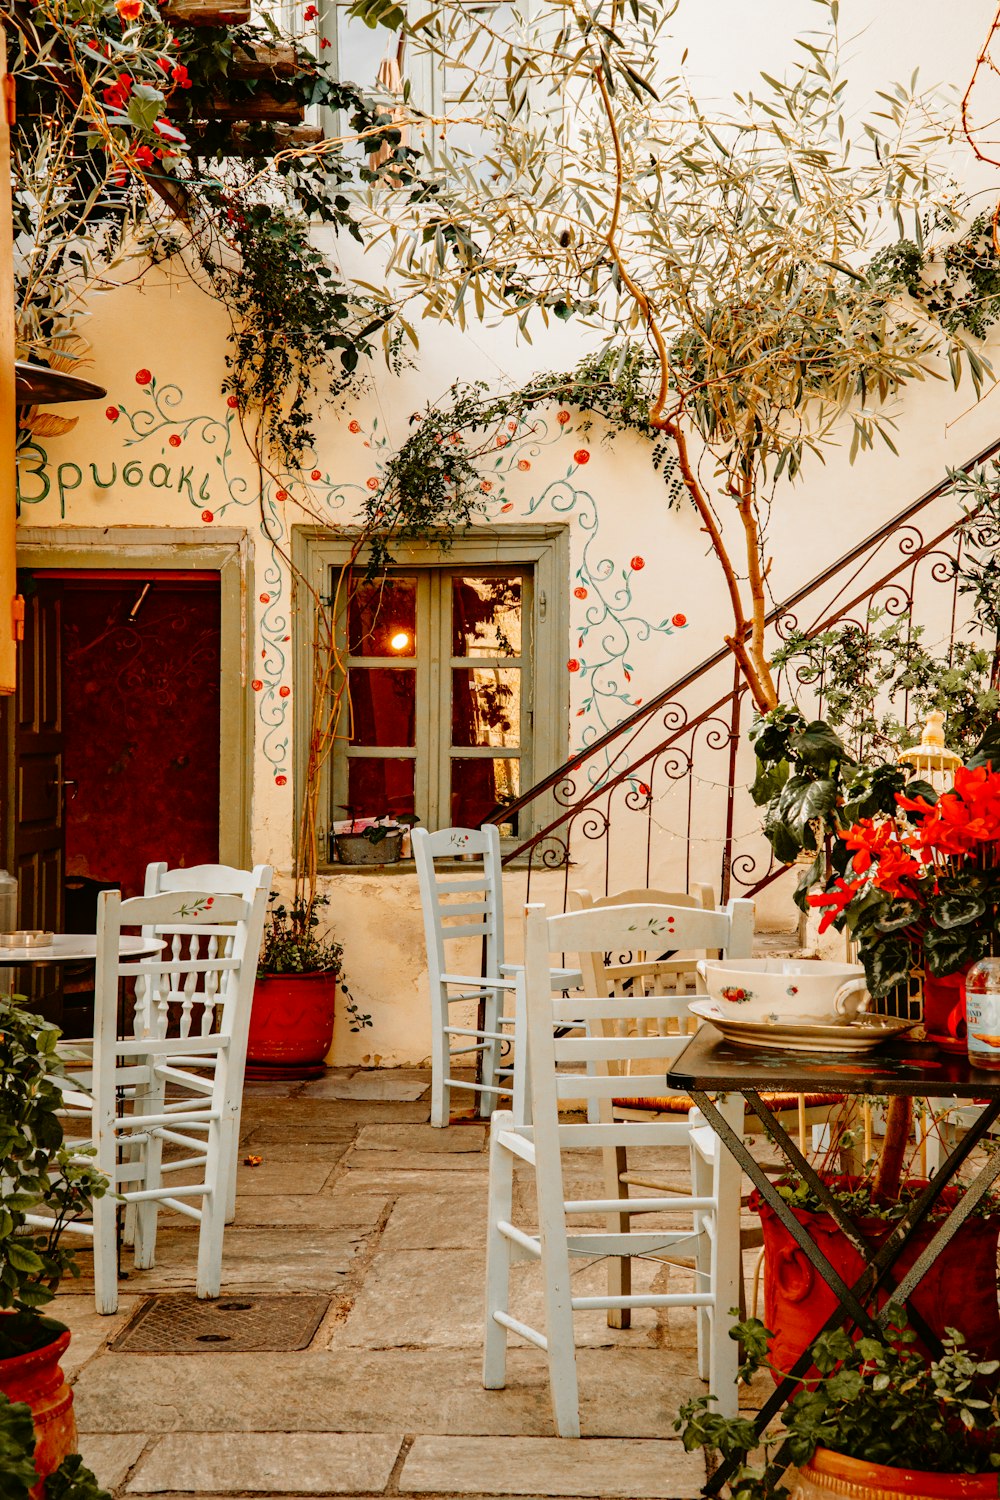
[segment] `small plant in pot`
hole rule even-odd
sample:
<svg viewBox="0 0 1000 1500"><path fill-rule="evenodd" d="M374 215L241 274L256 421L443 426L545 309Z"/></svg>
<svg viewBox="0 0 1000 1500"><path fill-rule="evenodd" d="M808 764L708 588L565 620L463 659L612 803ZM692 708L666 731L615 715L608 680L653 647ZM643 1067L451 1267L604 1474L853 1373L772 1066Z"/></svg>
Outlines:
<svg viewBox="0 0 1000 1500"><path fill-rule="evenodd" d="M397 815L385 814L375 818L356 817L352 815L346 827L336 829L332 836L337 863L356 865L378 865L398 862L401 856L403 839L406 831L420 821L415 814L406 813Z"/></svg>
<svg viewBox="0 0 1000 1500"><path fill-rule="evenodd" d="M901 1307L891 1306L883 1336L852 1339L843 1329L825 1333L811 1346L816 1374L806 1378L783 1412L780 1429L760 1438L747 1418L724 1418L710 1409L714 1396L701 1396L683 1406L675 1423L688 1452L703 1446L738 1464L729 1485L734 1500L826 1500L833 1495L850 1495L856 1500L881 1500L890 1495L978 1500L997 1495L1000 1485L1000 1413L996 1360L978 1361L970 1356L960 1335L949 1332L937 1359L920 1354ZM746 1383L767 1364L773 1333L754 1318L731 1329L745 1351L739 1378ZM764 1465L749 1462L760 1445L763 1449Z"/></svg>
<svg viewBox="0 0 1000 1500"><path fill-rule="evenodd" d="M321 911L330 904L327 895L293 899L289 906L273 892L258 965L248 1041L247 1076L251 1078L308 1078L321 1076L332 1043L337 999L342 996L352 1032L371 1026L371 1016L361 1011L352 997L343 970L343 944L319 931Z"/></svg>
<svg viewBox="0 0 1000 1500"><path fill-rule="evenodd" d="M92 1477L74 1459L76 1432L71 1393L58 1364L71 1339L67 1328L40 1312L54 1297L64 1276L79 1274L73 1251L62 1242L66 1230L76 1220L90 1215L93 1201L108 1189L102 1174L63 1145L63 1128L57 1113L63 1103L57 1081L65 1072L55 1047L60 1033L45 1021L21 1009L13 998L0 998L0 1310L0 1434L0 1476L6 1483L9 1473L37 1476L23 1491L40 1500L48 1476L46 1495L78 1500L99 1494ZM24 1419L26 1410L34 1420L32 1441ZM42 1227L28 1222L29 1218L51 1220ZM2 1493L16 1496L23 1492L13 1488Z"/></svg>

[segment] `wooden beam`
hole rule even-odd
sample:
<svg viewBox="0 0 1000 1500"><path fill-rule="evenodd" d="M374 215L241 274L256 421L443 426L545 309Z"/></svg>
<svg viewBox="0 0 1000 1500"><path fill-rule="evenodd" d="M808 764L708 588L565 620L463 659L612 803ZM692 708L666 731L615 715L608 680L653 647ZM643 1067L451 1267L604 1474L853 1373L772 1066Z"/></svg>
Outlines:
<svg viewBox="0 0 1000 1500"><path fill-rule="evenodd" d="M304 107L298 100L286 95L275 94L266 88L259 88L251 94L236 100L218 96L206 102L204 109L204 119L209 120L244 122L268 121L273 122L280 121L295 124L304 122Z"/></svg>
<svg viewBox="0 0 1000 1500"><path fill-rule="evenodd" d="M252 50L242 47L235 47L230 75L239 78L282 77L287 78L296 76L301 70L296 48L290 44L256 43Z"/></svg>
<svg viewBox="0 0 1000 1500"><path fill-rule="evenodd" d="M11 128L14 112L13 81L6 71L6 32L0 24L0 693L12 694L16 684L16 641L23 617L18 614L16 571L16 537L17 485L16 480L15 341L12 198L11 189Z"/></svg>
<svg viewBox="0 0 1000 1500"><path fill-rule="evenodd" d="M278 122L272 125L273 137L269 149L273 153L288 149L316 146L325 138L322 128L304 125L291 125ZM268 149L262 150L247 137L251 126L246 122L233 122L230 127L228 137L221 145L222 154L238 157L257 154L268 155ZM193 153L198 155L199 147L210 127L206 125L185 126L185 132Z"/></svg>
<svg viewBox="0 0 1000 1500"><path fill-rule="evenodd" d="M226 27L247 24L251 18L251 7L248 0L205 0L168 0L160 6L160 12L164 20L172 25Z"/></svg>

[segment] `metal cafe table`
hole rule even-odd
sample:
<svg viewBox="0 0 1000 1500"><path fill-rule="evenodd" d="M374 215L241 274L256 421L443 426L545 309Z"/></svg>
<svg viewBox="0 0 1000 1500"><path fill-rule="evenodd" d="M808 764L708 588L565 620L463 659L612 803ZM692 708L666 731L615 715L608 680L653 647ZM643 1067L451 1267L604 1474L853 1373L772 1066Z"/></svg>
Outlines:
<svg viewBox="0 0 1000 1500"><path fill-rule="evenodd" d="M699 1029L666 1077L670 1087L687 1093L840 1302L821 1331L843 1326L877 1334L886 1315L876 1308L876 1294L904 1304L961 1225L1000 1174L1000 1149L994 1150L906 1274L897 1281L893 1266L953 1179L1000 1114L1000 1072L973 1068L965 1055L944 1053L931 1043L898 1040L865 1054L797 1053L731 1046L709 1023ZM761 1099L761 1091L777 1089L794 1093L833 1092L848 1095L894 1095L933 1100L977 1100L985 1107L875 1253L847 1214ZM852 1287L848 1286L808 1234L744 1144L717 1109L711 1095L740 1093L794 1172L807 1183L864 1260L865 1270ZM813 1361L807 1349L761 1409L755 1424L759 1435L787 1402ZM736 1467L736 1459L721 1463L703 1492L716 1495ZM911 1305L908 1316L928 1347L937 1350L941 1346Z"/></svg>

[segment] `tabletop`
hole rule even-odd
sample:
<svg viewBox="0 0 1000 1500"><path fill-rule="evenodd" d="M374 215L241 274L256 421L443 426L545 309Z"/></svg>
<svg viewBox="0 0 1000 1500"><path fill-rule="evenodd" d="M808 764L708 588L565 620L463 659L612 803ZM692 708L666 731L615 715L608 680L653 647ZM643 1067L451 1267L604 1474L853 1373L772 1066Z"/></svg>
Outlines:
<svg viewBox="0 0 1000 1500"><path fill-rule="evenodd" d="M724 1041L718 1030L708 1023L701 1026L666 1077L669 1087L686 1092L775 1091L798 1093L833 1092L844 1094L873 1094L985 1100L1000 1097L1000 1070L982 1070L971 1065L966 1054L947 1054L931 1043L900 1040L889 1042L867 1054L797 1053L734 1046Z"/></svg>
<svg viewBox="0 0 1000 1500"><path fill-rule="evenodd" d="M27 948L0 948L0 967L37 963L55 963L96 959L96 934L55 934L50 945ZM140 936L125 936L120 939L120 954L124 957L136 957L154 955L165 946L161 940L144 938Z"/></svg>

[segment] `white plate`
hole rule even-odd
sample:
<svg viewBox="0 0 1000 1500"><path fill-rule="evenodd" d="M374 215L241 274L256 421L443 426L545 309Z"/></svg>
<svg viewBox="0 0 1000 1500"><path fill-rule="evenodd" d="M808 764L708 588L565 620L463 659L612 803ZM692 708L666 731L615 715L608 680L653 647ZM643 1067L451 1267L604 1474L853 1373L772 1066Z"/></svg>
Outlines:
<svg viewBox="0 0 1000 1500"><path fill-rule="evenodd" d="M773 1023L730 1018L722 1013L721 1008L711 998L689 1002L689 1012L715 1026L727 1041L737 1045L797 1052L829 1052L854 1053L867 1051L894 1037L902 1035L917 1025L918 1021L879 1016L865 1016L854 1022L839 1024Z"/></svg>

